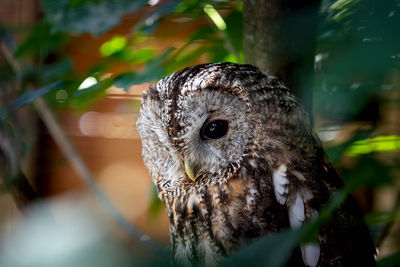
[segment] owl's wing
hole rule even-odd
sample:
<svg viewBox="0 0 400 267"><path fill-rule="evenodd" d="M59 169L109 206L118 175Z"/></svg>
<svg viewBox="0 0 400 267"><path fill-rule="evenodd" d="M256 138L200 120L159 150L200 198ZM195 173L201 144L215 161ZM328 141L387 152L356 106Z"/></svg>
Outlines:
<svg viewBox="0 0 400 267"><path fill-rule="evenodd" d="M313 198L313 193L306 187L292 187L288 177L288 169L286 165L282 164L278 169L273 172L272 178L276 200L282 205L286 205L288 210L288 215L291 228L295 229L301 227L305 220L309 217L318 215L317 211L308 207L308 201ZM303 260L306 266L317 266L320 255L320 246L312 243L300 246ZM307 214L306 210L311 210L312 212Z"/></svg>
<svg viewBox="0 0 400 267"><path fill-rule="evenodd" d="M295 162L283 164L273 171L272 180L275 197L277 201L282 207L286 207L291 228L295 229L301 227L306 220L310 220L318 216L318 211L329 201L331 197L342 185L341 180L333 167L329 162L323 152L322 147L316 146L323 156L316 157L300 162ZM374 258L375 248L373 243L369 236L368 229L362 221L361 213L353 200L350 196L332 215L331 221L321 229L318 239L318 243L305 244L300 247L303 259L306 266L323 266L327 265L350 266L354 263L363 263L363 266L373 266L375 262Z"/></svg>

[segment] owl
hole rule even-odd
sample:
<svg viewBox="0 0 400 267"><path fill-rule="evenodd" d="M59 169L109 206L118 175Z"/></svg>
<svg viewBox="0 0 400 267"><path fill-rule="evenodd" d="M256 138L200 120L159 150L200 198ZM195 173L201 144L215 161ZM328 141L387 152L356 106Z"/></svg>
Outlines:
<svg viewBox="0 0 400 267"><path fill-rule="evenodd" d="M244 246L261 237L289 228L296 229L316 217L321 209L343 184L328 160L318 139L313 133L306 115L289 89L279 79L262 74L255 66L229 63L217 63L192 66L164 78L144 92L137 126L142 142L142 153L145 164L158 190L158 195L165 205L170 221L170 236L173 261L183 265L213 266ZM332 214L332 220L321 228L316 242L301 245L292 253L289 266L373 266L375 250L365 225L361 222L358 207L349 199Z"/></svg>

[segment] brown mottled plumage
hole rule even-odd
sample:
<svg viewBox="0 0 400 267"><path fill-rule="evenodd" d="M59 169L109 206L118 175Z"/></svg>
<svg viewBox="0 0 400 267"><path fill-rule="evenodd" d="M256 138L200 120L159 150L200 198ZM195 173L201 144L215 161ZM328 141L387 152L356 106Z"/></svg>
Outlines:
<svg viewBox="0 0 400 267"><path fill-rule="evenodd" d="M164 78L145 92L137 125L142 140L144 161L158 189L159 196L165 204L170 220L170 233L173 257L176 262L186 264L214 265L243 246L262 236L288 228L296 228L317 215L319 210L341 186L342 182L327 159L322 147L310 128L306 116L289 90L277 79L263 74L253 66L228 63L220 63L193 66ZM374 266L374 247L364 224L359 222L358 208L349 200L333 214L333 220L321 229L317 244L303 244L295 253L290 263L299 266Z"/></svg>

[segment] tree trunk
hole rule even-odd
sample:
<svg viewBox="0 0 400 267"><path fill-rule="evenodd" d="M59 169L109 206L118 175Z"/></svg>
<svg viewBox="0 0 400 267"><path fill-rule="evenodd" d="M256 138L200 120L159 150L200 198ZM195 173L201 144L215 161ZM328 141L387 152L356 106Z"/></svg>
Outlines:
<svg viewBox="0 0 400 267"><path fill-rule="evenodd" d="M284 0L249 0L244 2L244 52L245 62L257 66L263 72L277 77L283 80L286 84L300 100L301 103L310 116L312 121L313 107L312 103L315 44L315 39L317 24L317 18L320 0L306 0L302 1Z"/></svg>

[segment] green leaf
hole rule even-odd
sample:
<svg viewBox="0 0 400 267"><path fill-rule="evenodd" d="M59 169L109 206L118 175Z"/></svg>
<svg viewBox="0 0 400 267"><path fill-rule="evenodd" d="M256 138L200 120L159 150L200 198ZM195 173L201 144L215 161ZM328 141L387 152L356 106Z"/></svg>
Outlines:
<svg viewBox="0 0 400 267"><path fill-rule="evenodd" d="M169 48L157 57L146 63L145 70L147 72L156 71L162 68L162 64L172 52L174 50L173 48ZM159 79L160 77L156 78Z"/></svg>
<svg viewBox="0 0 400 267"><path fill-rule="evenodd" d="M205 4L203 10L211 20L218 29L218 30L223 31L227 30L226 29L226 23L217 10L210 4Z"/></svg>
<svg viewBox="0 0 400 267"><path fill-rule="evenodd" d="M40 82L43 83L48 83L55 80L66 80L71 74L72 76L73 64L70 58L65 58L57 61L51 64L44 65L40 70L39 68Z"/></svg>
<svg viewBox="0 0 400 267"><path fill-rule="evenodd" d="M141 21L136 30L141 32L147 35L152 35L155 31L159 24L160 20L164 17L174 12L181 1L173 0L174 1L169 1L160 4L151 10L151 12L147 15L145 19Z"/></svg>
<svg viewBox="0 0 400 267"><path fill-rule="evenodd" d="M400 252L396 252L396 253L390 255L378 260L377 263L377 267L398 267L400 262Z"/></svg>
<svg viewBox="0 0 400 267"><path fill-rule="evenodd" d="M368 154L373 152L396 151L400 150L400 135L389 135L387 136L378 136L357 141L353 142L351 146L347 149L346 154L349 156L356 156L364 154Z"/></svg>
<svg viewBox="0 0 400 267"><path fill-rule="evenodd" d="M125 37L121 36L114 36L113 38L106 42L101 45L100 50L100 54L105 57L116 53L121 51L125 48L127 44L127 40Z"/></svg>
<svg viewBox="0 0 400 267"><path fill-rule="evenodd" d="M137 73L131 72L121 74L114 78L114 85L122 88L126 91L128 91L131 85L141 84L147 82L155 81L159 79L164 76L164 71L162 67L156 69L155 68L153 72L149 71L146 71L146 70L141 73Z"/></svg>
<svg viewBox="0 0 400 267"><path fill-rule="evenodd" d="M180 1L179 5L177 7L177 12L179 13L194 14L192 13L197 14L201 13L204 3L204 1L198 0L188 0L184 1Z"/></svg>
<svg viewBox="0 0 400 267"><path fill-rule="evenodd" d="M105 79L107 80L100 81L97 83L87 88L76 91L72 94L71 102L71 106L75 109L85 109L89 106L96 102L98 100L105 95L105 90L109 88L112 84L112 79Z"/></svg>
<svg viewBox="0 0 400 267"><path fill-rule="evenodd" d="M395 87L391 78L394 69L400 67L399 53L400 55L400 36L398 32L398 26L400 22L400 7L397 0L382 1L366 0L340 0L336 1L323 1L320 17L317 50L319 55L326 55L322 60L316 60L316 92L315 103L317 113L335 120L354 120L362 112L367 117L377 116L378 112L369 110L367 105L372 101L382 103L379 99L381 91L387 90Z"/></svg>
<svg viewBox="0 0 400 267"><path fill-rule="evenodd" d="M65 83L62 81L56 81L56 82L40 88L27 92L22 95L8 105L7 110L11 111L11 112L16 110L27 104L28 104L32 103L35 99L46 94L55 89L62 87ZM3 119L7 111L2 109L2 117Z"/></svg>
<svg viewBox="0 0 400 267"><path fill-rule="evenodd" d="M304 225L301 229L303 229L301 240L303 243L312 242L316 239L319 232L320 228L330 220L334 211L346 200L348 196L351 192L348 188L344 188L334 193L328 203L323 206L322 210L319 211L319 216L311 222Z"/></svg>
<svg viewBox="0 0 400 267"><path fill-rule="evenodd" d="M137 49L127 48L120 52L122 53L116 53L118 54L114 55L122 60L130 62L136 64L142 64L147 62L154 58L156 54L156 52L153 48L147 47L139 49Z"/></svg>
<svg viewBox="0 0 400 267"><path fill-rule="evenodd" d="M154 218L159 214L163 207L163 203L161 201L158 197L157 193L157 189L155 185L152 185L151 190L151 200L149 208L149 213L150 217Z"/></svg>
<svg viewBox="0 0 400 267"><path fill-rule="evenodd" d="M100 81L99 81L95 84L87 88L78 90L73 93L71 98L70 99L70 104L73 109L81 110L86 109L91 105L100 99L105 96L105 92L112 84L112 78L111 78Z"/></svg>
<svg viewBox="0 0 400 267"><path fill-rule="evenodd" d="M240 250L224 261L219 265L223 267L244 266L257 266L280 267L284 266L292 254L293 249L297 246L301 236L301 228L296 230L288 230L276 233L258 240Z"/></svg>
<svg viewBox="0 0 400 267"><path fill-rule="evenodd" d="M113 84L118 87L122 88L126 91L128 91L132 84L138 84L142 83L142 80L139 78L137 77L140 76L132 72L126 72L128 73L123 73L115 77L114 80Z"/></svg>
<svg viewBox="0 0 400 267"><path fill-rule="evenodd" d="M377 224L388 223L398 221L400 221L400 211L377 211L375 212L369 213L365 215L365 222L369 225Z"/></svg>
<svg viewBox="0 0 400 267"><path fill-rule="evenodd" d="M69 37L64 33L51 31L51 25L45 21L41 21L33 27L26 38L18 45L14 54L17 57L27 56L38 55L42 58L44 58L49 54L57 49L62 45L65 44Z"/></svg>
<svg viewBox="0 0 400 267"><path fill-rule="evenodd" d="M366 138L371 134L372 130L368 131L360 131L356 133L348 140L342 144L339 145L326 148L325 150L331 162L334 163L338 162L353 143L359 140Z"/></svg>
<svg viewBox="0 0 400 267"><path fill-rule="evenodd" d="M186 46L181 49L175 53L170 62L168 62L167 67L167 72L171 73L172 72L179 70L183 67L181 66L187 66L194 63L199 57L209 52L210 51L210 47L205 45L204 46L196 47L194 48Z"/></svg>
<svg viewBox="0 0 400 267"><path fill-rule="evenodd" d="M158 80L165 75L165 70L162 64L170 53L171 53L173 49L169 49L157 57L147 62L143 71L139 73L129 72L121 74L115 77L113 81L114 85L122 88L127 91L131 85L137 84L141 84L145 82L149 82Z"/></svg>
<svg viewBox="0 0 400 267"><path fill-rule="evenodd" d="M220 62L225 60L230 54L222 44L220 43L215 42L215 44L209 47L209 53L211 57L211 62ZM222 43L222 40L221 41Z"/></svg>
<svg viewBox="0 0 400 267"><path fill-rule="evenodd" d="M384 185L390 185L392 182L394 176L392 175L390 166L371 157L363 156L358 159L357 165L351 167L351 169L347 169L343 170L343 178L346 187L350 188L351 192L352 191L357 188L362 187L376 187Z"/></svg>
<svg viewBox="0 0 400 267"><path fill-rule="evenodd" d="M98 0L70 0L70 6L71 8L75 8L88 2L92 2L96 3L100 1Z"/></svg>
<svg viewBox="0 0 400 267"><path fill-rule="evenodd" d="M42 9L45 14L45 19L51 23L53 31L61 31L75 33L75 34L88 33L99 35L107 31L120 23L121 16L125 14L139 9L143 7L147 4L148 0L99 0L95 1L91 0L82 0L70 2L70 0L60 0L56 1L52 0L41 0Z"/></svg>
<svg viewBox="0 0 400 267"><path fill-rule="evenodd" d="M227 25L226 33L235 50L239 55L243 53L243 22L242 24L243 18L243 12L239 10L235 10L227 16L225 20ZM242 62L244 58L240 58L239 61Z"/></svg>
<svg viewBox="0 0 400 267"><path fill-rule="evenodd" d="M193 43L194 41L203 40L203 41L206 40L210 41L210 39L215 38L215 31L212 27L208 26L196 30L193 34L192 34L187 42L188 43Z"/></svg>

